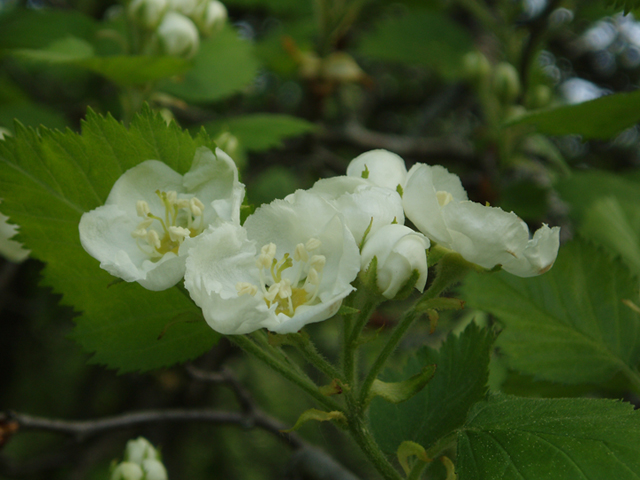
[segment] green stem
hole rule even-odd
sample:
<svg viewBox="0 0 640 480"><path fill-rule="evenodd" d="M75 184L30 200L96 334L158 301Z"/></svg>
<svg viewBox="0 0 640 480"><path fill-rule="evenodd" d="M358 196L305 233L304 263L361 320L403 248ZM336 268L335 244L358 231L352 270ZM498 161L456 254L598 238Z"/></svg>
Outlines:
<svg viewBox="0 0 640 480"><path fill-rule="evenodd" d="M423 315L414 308L410 308L403 316L401 320L392 333L367 375L362 386L359 399L361 404L365 405L370 390L373 383L381 371L389 357L396 348L402 338L415 319Z"/></svg>
<svg viewBox="0 0 640 480"><path fill-rule="evenodd" d="M413 322L428 308L429 301L437 297L450 286L462 279L471 268L471 264L465 260L457 253L446 253L437 264L436 277L430 287L416 303L413 307L406 311L384 346L366 377L360 392L359 401L364 405L369 394L371 386L380 373L390 356L396 348Z"/></svg>
<svg viewBox="0 0 640 480"><path fill-rule="evenodd" d="M304 358L308 362L332 380L337 379L344 382L344 378L342 374L318 352L314 345L310 340L299 335L295 335L291 337L296 346Z"/></svg>
<svg viewBox="0 0 640 480"><path fill-rule="evenodd" d="M418 460L415 464L414 466L407 477L407 480L419 480L421 477L424 470L428 464L422 460Z"/></svg>
<svg viewBox="0 0 640 480"><path fill-rule="evenodd" d="M258 346L255 342L243 335L227 335L228 339L246 352L257 358L279 373L287 379L301 388L313 397L323 405L333 411L343 411L343 407L332 399L324 395L319 391L317 386L307 378L303 377L296 371L289 366L277 360L271 355Z"/></svg>
<svg viewBox="0 0 640 480"><path fill-rule="evenodd" d="M457 440L457 432L452 432L452 433L444 437L439 440L432 446L426 451L428 458L433 459L439 457L441 453L455 445Z"/></svg>
<svg viewBox="0 0 640 480"><path fill-rule="evenodd" d="M387 480L402 480L402 476L394 467L380 449L375 440L365 425L363 420L359 416L355 415L349 418L349 429L353 437L365 454L373 464L381 475Z"/></svg>
<svg viewBox="0 0 640 480"><path fill-rule="evenodd" d="M355 376L356 366L356 352L358 345L358 340L360 337L361 333L378 306L381 302L379 298L370 295L366 291L367 295L353 326L345 341L343 359L344 374L347 383L355 387L356 375Z"/></svg>

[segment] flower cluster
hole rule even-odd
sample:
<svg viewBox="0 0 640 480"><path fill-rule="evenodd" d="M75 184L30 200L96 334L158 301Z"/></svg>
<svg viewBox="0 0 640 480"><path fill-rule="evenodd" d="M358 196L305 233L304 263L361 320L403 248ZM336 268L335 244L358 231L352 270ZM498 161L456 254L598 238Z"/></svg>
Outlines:
<svg viewBox="0 0 640 480"><path fill-rule="evenodd" d="M227 19L227 11L224 5L217 0L132 0L127 7L128 17L141 32L151 34L150 41L145 43L148 51L142 53L156 53L156 51L169 55L190 58L194 56L199 48L200 36L209 36L222 29Z"/></svg>
<svg viewBox="0 0 640 480"><path fill-rule="evenodd" d="M241 224L239 211L245 193L234 164L219 148L215 153L201 147L197 153L190 171L183 177L158 161L148 160L126 172L115 184L104 206L83 215L80 225L81 242L86 250L101 262L102 268L127 281L134 281L151 290L167 289L183 279L185 287L211 327L222 334L244 334L263 328L279 333L294 333L308 324L328 319L337 313L343 300L352 292L359 273L373 273L362 278L375 278L374 291L391 300L403 289L414 288L422 293L427 282L427 252L432 245L458 253L466 260L489 270L499 265L506 271L522 277L542 274L554 264L559 244L559 227L542 226L530 239L528 226L513 213L469 201L458 177L439 166L417 164L407 171L403 159L389 152L375 149L352 160L346 175L320 180L312 187L258 208ZM417 227L417 231L404 224L406 217Z"/></svg>

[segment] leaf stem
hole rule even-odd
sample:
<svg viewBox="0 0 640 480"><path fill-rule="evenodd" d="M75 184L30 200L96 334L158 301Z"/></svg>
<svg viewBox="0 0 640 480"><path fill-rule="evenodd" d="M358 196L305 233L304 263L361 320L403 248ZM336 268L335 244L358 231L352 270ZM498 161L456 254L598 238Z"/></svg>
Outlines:
<svg viewBox="0 0 640 480"><path fill-rule="evenodd" d="M319 353L315 346L310 340L299 335L293 335L292 340L306 361L308 362L331 379L336 379L344 381L344 376L330 363Z"/></svg>
<svg viewBox="0 0 640 480"><path fill-rule="evenodd" d="M343 364L345 381L353 387L355 387L356 377L356 352L358 345L358 340L364 328L375 311L378 306L381 302L379 298L366 292L366 297L362 305L351 330L348 335L345 335L345 341L343 357Z"/></svg>

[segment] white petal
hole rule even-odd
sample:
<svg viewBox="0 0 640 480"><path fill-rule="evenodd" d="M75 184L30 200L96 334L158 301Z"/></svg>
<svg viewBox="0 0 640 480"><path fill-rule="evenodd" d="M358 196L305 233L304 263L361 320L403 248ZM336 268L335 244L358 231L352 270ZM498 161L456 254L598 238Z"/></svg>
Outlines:
<svg viewBox="0 0 640 480"><path fill-rule="evenodd" d="M190 171L185 174L183 184L186 193L193 194L204 204L214 206L213 210L205 210L204 222L210 224L217 220L239 223L240 219L240 207L244 198L245 190L244 185L238 181L238 173L236 165L228 155L218 148L215 154L205 147L199 147L196 152Z"/></svg>
<svg viewBox="0 0 640 480"><path fill-rule="evenodd" d="M532 239L528 241L521 255L516 260L515 258L503 264L503 269L508 272L521 277L528 277L542 274L549 270L553 265L557 256L559 245L559 237L560 227L549 228L547 225L544 225L536 231Z"/></svg>
<svg viewBox="0 0 640 480"><path fill-rule="evenodd" d="M361 178L365 169L369 171L367 178L374 185L396 191L399 184L403 189L406 181L407 172L404 160L398 155L386 150L379 149L366 152L353 159L347 168L347 176L351 176Z"/></svg>

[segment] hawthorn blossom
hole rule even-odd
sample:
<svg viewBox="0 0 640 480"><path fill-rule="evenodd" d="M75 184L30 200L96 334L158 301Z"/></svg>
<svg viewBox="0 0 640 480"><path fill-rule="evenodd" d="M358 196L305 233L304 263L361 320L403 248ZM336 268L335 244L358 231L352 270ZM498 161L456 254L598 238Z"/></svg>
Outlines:
<svg viewBox="0 0 640 480"><path fill-rule="evenodd" d="M528 226L515 213L469 201L458 176L450 173L444 167L416 164L409 171L404 189L403 200L405 214L422 233L441 246L459 253L464 259L488 269L500 264L505 271L521 277L528 277L542 274L551 268L556 258L559 246L559 227L550 228L545 224L530 238Z"/></svg>
<svg viewBox="0 0 640 480"><path fill-rule="evenodd" d="M392 190L373 185L369 181L362 178L347 176L338 176L317 181L308 192L321 197L342 214L348 227L359 245L361 244L366 234L370 236L383 226L393 223L404 224L404 215L401 198L398 193Z"/></svg>
<svg viewBox="0 0 640 480"><path fill-rule="evenodd" d="M164 290L176 284L184 276L186 255L191 242L211 224L223 221L239 224L239 211L244 195L244 186L238 182L237 169L231 158L217 148L215 154L206 148L202 147L197 150L190 170L183 177L163 163L156 160L148 160L126 171L115 183L104 205L84 214L81 219L79 227L81 243L87 252L100 261L100 267L128 282L137 282L149 290Z"/></svg>
<svg viewBox="0 0 640 480"><path fill-rule="evenodd" d="M337 313L343 299L355 288L350 285L360 270L360 257L358 247L342 216L329 204L319 196L300 190L284 200L277 200L261 207L248 217L243 227L229 222L207 230L189 252L185 277L185 286L195 303L202 308L205 319L214 330L224 334L244 334L263 328L278 333L293 333L308 324L328 319Z"/></svg>
<svg viewBox="0 0 640 480"><path fill-rule="evenodd" d="M428 270L426 250L430 247L429 239L408 227L396 224L390 224L383 227L366 239L361 252L361 262L363 271L369 268L374 257L376 257L377 270L376 281L382 295L389 299L394 298L398 292L410 278L414 271L418 271L419 275L414 287L422 293L426 283Z"/></svg>

